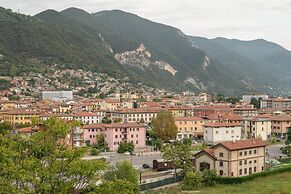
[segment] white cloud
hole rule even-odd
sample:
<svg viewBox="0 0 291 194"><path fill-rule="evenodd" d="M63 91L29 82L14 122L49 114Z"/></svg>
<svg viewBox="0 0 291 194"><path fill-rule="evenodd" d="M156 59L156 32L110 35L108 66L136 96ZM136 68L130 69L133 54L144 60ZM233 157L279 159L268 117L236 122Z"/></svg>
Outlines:
<svg viewBox="0 0 291 194"><path fill-rule="evenodd" d="M77 7L85 10L89 12L96 12L107 9L119 9L137 14L148 19L159 22L171 25L179 28L187 34L192 35L210 37L215 37L220 36L229 38L250 39L262 38L276 42L291 50L291 38L290 34L291 28L291 0L209 0L119 0L0 0L0 6L13 9L15 12L19 9L21 13L32 14L32 15L47 9L55 9L59 11L71 7Z"/></svg>

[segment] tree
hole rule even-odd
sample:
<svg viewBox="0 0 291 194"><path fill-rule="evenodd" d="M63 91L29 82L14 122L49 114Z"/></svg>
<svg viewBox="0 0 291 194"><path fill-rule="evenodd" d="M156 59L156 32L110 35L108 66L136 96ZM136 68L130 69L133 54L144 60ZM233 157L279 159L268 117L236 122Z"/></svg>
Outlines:
<svg viewBox="0 0 291 194"><path fill-rule="evenodd" d="M182 169L182 173L184 174L188 171L192 169L193 163L192 165L192 160L191 145L190 145L187 143L181 143L177 142L173 144L168 144L162 147L162 150L161 150L163 158L168 161L172 161L174 163L175 169L175 175L177 169Z"/></svg>
<svg viewBox="0 0 291 194"><path fill-rule="evenodd" d="M260 100L256 99L257 98L252 98L250 104L254 105L255 108L260 108Z"/></svg>
<svg viewBox="0 0 291 194"><path fill-rule="evenodd" d="M2 122L4 123L0 123L0 134L4 134L3 135L7 133L12 131L13 130L13 126L9 123L7 122Z"/></svg>
<svg viewBox="0 0 291 194"><path fill-rule="evenodd" d="M134 146L133 142L123 142L125 143L121 143L119 144L117 152L119 153L123 153L127 152L132 153L134 150L135 144Z"/></svg>
<svg viewBox="0 0 291 194"><path fill-rule="evenodd" d="M98 134L96 137L96 145L93 145L93 147L101 151L109 151L109 148L105 140L105 134L101 133L102 134Z"/></svg>
<svg viewBox="0 0 291 194"><path fill-rule="evenodd" d="M137 186L134 184L128 181L121 179L116 179L118 180L111 181L107 181L103 183L99 186L97 186L90 191L89 194L108 194L112 193L112 194L116 193L121 194L133 194L138 193Z"/></svg>
<svg viewBox="0 0 291 194"><path fill-rule="evenodd" d="M286 140L285 144L291 144L291 127L289 127L286 135Z"/></svg>
<svg viewBox="0 0 291 194"><path fill-rule="evenodd" d="M110 188L116 190L114 189L120 188L125 191L126 190L130 193L138 193L139 191L139 185L138 174L137 172L131 164L130 162L125 160L119 163L114 167L109 168L109 170L104 173L103 178L105 182L103 186L101 184L101 189L106 187L104 186L109 185L107 186L112 185L113 188ZM105 193L124 193L120 191L121 192L102 192ZM125 185L121 187L120 183L125 183Z"/></svg>
<svg viewBox="0 0 291 194"><path fill-rule="evenodd" d="M86 148L76 149L70 149L70 146L65 143L67 135L71 131L71 127L76 123L70 124L56 118L52 118L42 122L43 131L36 132L30 137L22 136L18 134L8 133L4 135L0 134L0 184L1 192L8 193L71 193L77 190L82 190L91 185L95 185L97 180L99 180L102 172L106 169L106 163L100 160L81 160L80 158L87 152Z"/></svg>
<svg viewBox="0 0 291 194"><path fill-rule="evenodd" d="M202 182L207 186L212 186L216 184L217 174L215 170L209 170L207 169L203 171L202 176L203 181Z"/></svg>
<svg viewBox="0 0 291 194"><path fill-rule="evenodd" d="M172 139L176 139L177 131L178 129L176 125L172 114L170 113L172 112L164 111L160 111L162 112L158 113L157 117L153 119L152 124L153 132L156 138L162 139L163 141L167 141Z"/></svg>
<svg viewBox="0 0 291 194"><path fill-rule="evenodd" d="M187 172L183 180L182 185L182 189L185 190L192 190L196 189L201 185L202 179L201 174L198 172L193 172L189 171L191 172Z"/></svg>

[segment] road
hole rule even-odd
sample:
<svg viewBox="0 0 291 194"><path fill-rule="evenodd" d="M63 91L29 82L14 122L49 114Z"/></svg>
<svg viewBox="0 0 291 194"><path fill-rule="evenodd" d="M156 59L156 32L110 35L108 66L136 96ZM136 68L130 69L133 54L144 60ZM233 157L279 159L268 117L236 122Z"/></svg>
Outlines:
<svg viewBox="0 0 291 194"><path fill-rule="evenodd" d="M267 155L268 157L266 158L273 158L283 156L285 156L280 149L281 147L285 147L285 144L275 144L267 146Z"/></svg>

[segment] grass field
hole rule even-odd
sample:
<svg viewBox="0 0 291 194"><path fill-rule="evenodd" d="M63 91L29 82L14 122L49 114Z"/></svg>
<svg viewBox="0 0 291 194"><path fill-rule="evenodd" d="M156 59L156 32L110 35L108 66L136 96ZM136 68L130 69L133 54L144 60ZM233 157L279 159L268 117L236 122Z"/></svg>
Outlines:
<svg viewBox="0 0 291 194"><path fill-rule="evenodd" d="M272 175L267 177L263 177L257 178L255 180L241 184L233 185L219 185L212 187L206 187L199 189L197 189L197 191L188 192L184 192L179 189L179 187L174 187L166 189L163 189L157 190L153 192L147 192L150 194L158 194L162 193L167 194L172 194L185 193L192 194L196 193L205 194L246 194L244 193L251 194L291 194L291 172L281 173L283 174Z"/></svg>

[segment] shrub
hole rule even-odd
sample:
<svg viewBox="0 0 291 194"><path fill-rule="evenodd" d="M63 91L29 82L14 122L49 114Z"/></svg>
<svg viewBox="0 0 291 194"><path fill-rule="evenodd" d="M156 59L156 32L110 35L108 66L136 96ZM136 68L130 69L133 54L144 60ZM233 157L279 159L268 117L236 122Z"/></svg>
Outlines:
<svg viewBox="0 0 291 194"><path fill-rule="evenodd" d="M238 177L219 177L216 179L218 184L240 184L247 181L250 181L258 177L266 177L266 176L278 174L286 172L291 172L291 166L287 166L287 167L278 168L271 170L258 173L253 174L248 176Z"/></svg>
<svg viewBox="0 0 291 194"><path fill-rule="evenodd" d="M91 154L92 156L96 156L101 152L99 150L95 148L91 148Z"/></svg>
<svg viewBox="0 0 291 194"><path fill-rule="evenodd" d="M196 172L187 172L183 180L182 185L182 190L193 190L197 188L201 185L202 179L201 174Z"/></svg>
<svg viewBox="0 0 291 194"><path fill-rule="evenodd" d="M128 142L123 143L119 144L119 146L117 152L120 153L130 152L131 154L134 150L134 146L135 147L133 143L131 142L126 143Z"/></svg>
<svg viewBox="0 0 291 194"><path fill-rule="evenodd" d="M203 181L202 182L207 186L212 186L216 184L216 179L218 178L217 174L215 170L204 170L202 176Z"/></svg>

